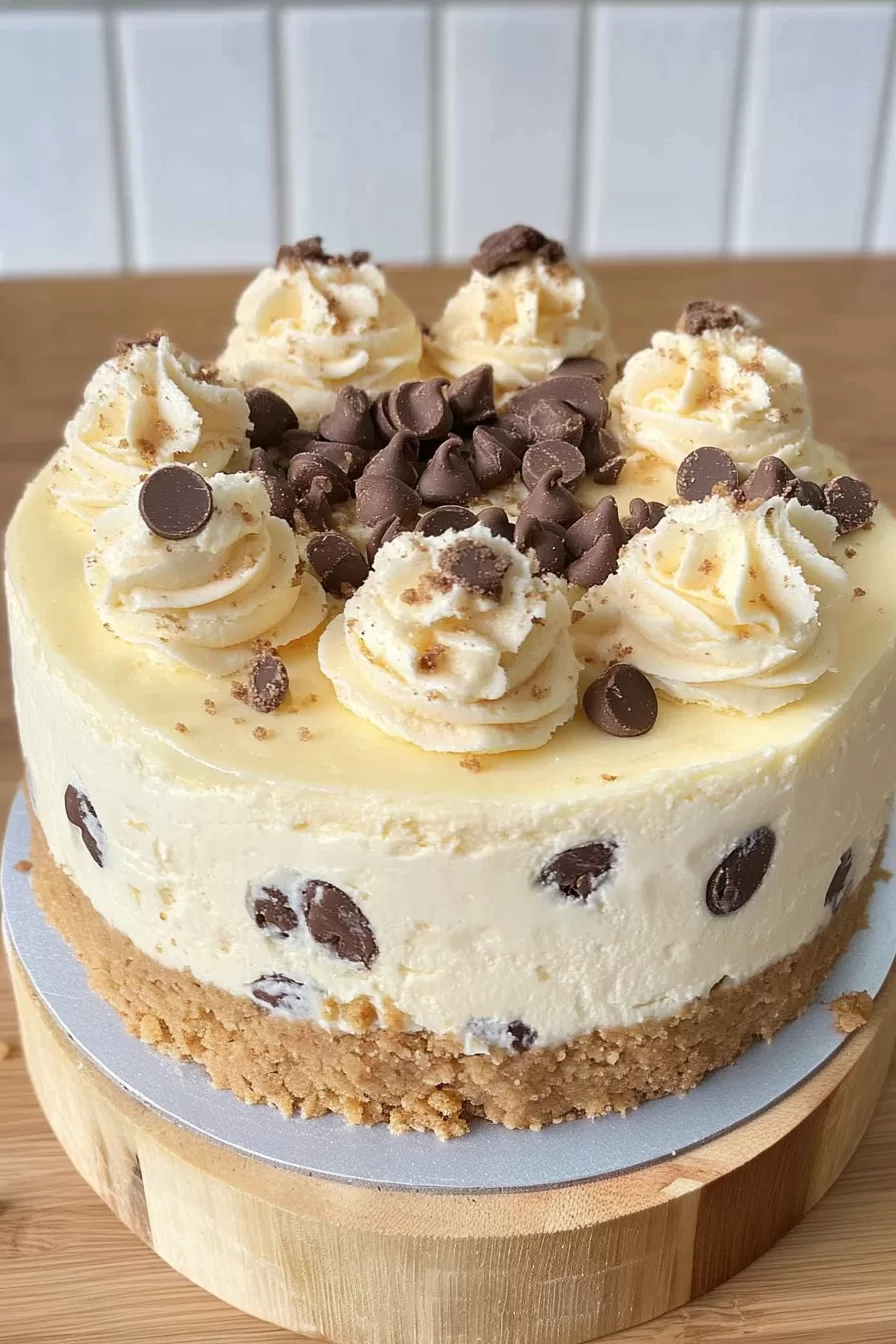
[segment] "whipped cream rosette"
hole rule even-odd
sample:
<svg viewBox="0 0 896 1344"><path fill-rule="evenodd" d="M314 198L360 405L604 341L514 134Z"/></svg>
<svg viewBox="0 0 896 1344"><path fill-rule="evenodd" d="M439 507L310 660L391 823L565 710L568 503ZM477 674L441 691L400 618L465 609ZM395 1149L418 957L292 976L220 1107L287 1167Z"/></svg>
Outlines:
<svg viewBox="0 0 896 1344"><path fill-rule="evenodd" d="M196 531L188 536L157 535L146 522L138 489L122 505L103 514L94 528L94 549L85 559L85 577L101 620L119 637L211 675L229 675L248 664L256 640L279 649L317 628L326 613L326 600L318 581L299 561L295 534L285 521L272 517L266 488L259 476L242 473L214 476L207 482L210 494L207 522L195 521Z"/></svg>
<svg viewBox="0 0 896 1344"><path fill-rule="evenodd" d="M193 358L177 350L164 334L143 341L122 343L117 355L100 366L87 384L81 406L65 429L64 444L53 466L52 492L61 506L89 522L103 510L118 504L152 468L172 463L187 465L206 477L223 470L246 445L250 418L245 398L238 389L220 385L215 375Z"/></svg>
<svg viewBox="0 0 896 1344"><path fill-rule="evenodd" d="M779 455L795 470L813 465L809 394L800 366L757 334L756 323L741 310L712 305L730 316L726 325L701 327L684 317L685 329L655 332L649 347L628 358L621 378L610 393L611 427L626 456L643 450L674 466L697 447L714 446L728 453L744 473L753 469L764 456Z"/></svg>
<svg viewBox="0 0 896 1344"><path fill-rule="evenodd" d="M847 589L846 573L830 555L837 533L833 517L780 496L742 508L719 494L700 502L670 507L656 527L639 533L622 548L617 572L576 603L575 641L580 655L608 663L621 659L635 665L671 698L754 715L766 714L802 697L806 690L836 665L838 653L837 605Z"/></svg>
<svg viewBox="0 0 896 1344"><path fill-rule="evenodd" d="M496 395L499 400L548 376L567 358L596 357L612 368L616 356L609 330L609 316L594 278L567 258L562 247L532 229L517 226L485 240L467 283L451 298L426 339L425 356L428 369L454 379L485 363L493 366Z"/></svg>
<svg viewBox="0 0 896 1344"><path fill-rule="evenodd" d="M325 631L319 643L319 662L345 708L384 731L431 752L495 752L523 750L543 745L576 709L578 665L571 641L569 608L560 581L536 577L532 560L479 524L461 533L448 532L435 537L403 533L380 549L369 578Z"/></svg>
<svg viewBox="0 0 896 1344"><path fill-rule="evenodd" d="M339 388L351 384L374 396L418 375L422 339L417 319L404 302L391 290L381 270L362 252L346 257L325 254L318 238L280 249L276 266L262 269L238 300L234 327L218 364L225 374L247 388L262 385L274 390L292 406L304 427L316 428L321 417L332 410Z"/></svg>

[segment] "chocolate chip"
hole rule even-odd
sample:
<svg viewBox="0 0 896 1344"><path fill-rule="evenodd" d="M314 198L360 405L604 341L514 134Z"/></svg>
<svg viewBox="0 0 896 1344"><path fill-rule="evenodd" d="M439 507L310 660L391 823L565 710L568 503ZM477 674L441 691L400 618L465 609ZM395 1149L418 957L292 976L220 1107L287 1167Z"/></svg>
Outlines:
<svg viewBox="0 0 896 1344"><path fill-rule="evenodd" d="M276 447L286 433L298 429L298 419L295 412L288 402L270 389L263 387L249 389L246 396L251 424L249 435L250 447L267 449Z"/></svg>
<svg viewBox="0 0 896 1344"><path fill-rule="evenodd" d="M310 443L307 449L318 457L334 464L351 480L357 479L366 467L371 458L371 454L357 445L332 441L316 440Z"/></svg>
<svg viewBox="0 0 896 1344"><path fill-rule="evenodd" d="M568 582L587 588L601 586L618 568L619 549L610 533L605 533L586 551L569 565L565 571Z"/></svg>
<svg viewBox="0 0 896 1344"><path fill-rule="evenodd" d="M388 391L379 395L375 400L371 409L372 420L380 440L384 443L389 441L398 427L393 424L388 414L388 399L390 394Z"/></svg>
<svg viewBox="0 0 896 1344"><path fill-rule="evenodd" d="M550 378L566 375L590 377L599 382L603 381L609 374L608 366L602 361L594 357L568 357L547 377Z"/></svg>
<svg viewBox="0 0 896 1344"><path fill-rule="evenodd" d="M314 537L309 541L307 551L308 558L326 591L338 596L347 597L365 581L369 572L369 567L365 558L350 539L343 534L335 531L328 531Z"/></svg>
<svg viewBox="0 0 896 1344"><path fill-rule="evenodd" d="M265 449L259 447L251 449L249 457L249 471L256 474L276 474L277 468L271 454Z"/></svg>
<svg viewBox="0 0 896 1344"><path fill-rule="evenodd" d="M494 373L491 365L483 364L471 370L449 385L445 393L455 426L472 427L494 418L496 411L494 389Z"/></svg>
<svg viewBox="0 0 896 1344"><path fill-rule="evenodd" d="M173 464L156 469L144 481L138 496L138 507L143 520L150 531L165 540L184 540L201 532L211 519L214 505L211 488L204 478L189 467Z"/></svg>
<svg viewBox="0 0 896 1344"><path fill-rule="evenodd" d="M414 486L420 474L418 455L419 449L419 441L415 435L406 430L401 430L396 432L387 444L371 458L363 472L364 477L383 476L403 481L407 485Z"/></svg>
<svg viewBox="0 0 896 1344"><path fill-rule="evenodd" d="M302 906L308 932L315 941L326 947L342 960L360 964L369 967L377 956L378 948L371 925L357 904L343 891L327 882L314 880L306 883L302 897Z"/></svg>
<svg viewBox="0 0 896 1344"><path fill-rule="evenodd" d="M697 336L708 330L726 329L743 324L744 318L742 313L736 308L711 299L699 299L688 302L678 324L680 330L690 335Z"/></svg>
<svg viewBox="0 0 896 1344"><path fill-rule="evenodd" d="M542 870L537 879L540 885L556 889L570 899L584 903L606 881L614 866L616 844L611 841L594 841L568 849L555 856Z"/></svg>
<svg viewBox="0 0 896 1344"><path fill-rule="evenodd" d="M814 481L798 479L797 483L796 496L799 503L820 511L825 511L826 502L823 488Z"/></svg>
<svg viewBox="0 0 896 1344"><path fill-rule="evenodd" d="M93 860L100 868L104 867L106 848L106 837L95 810L88 797L73 785L68 785L65 791L64 802L66 815L70 823L78 829L85 847Z"/></svg>
<svg viewBox="0 0 896 1344"><path fill-rule="evenodd" d="M401 384L390 393L386 404L389 419L397 429L405 429L421 440L440 439L452 428L452 413L443 392L447 379L435 377L424 381L408 381Z"/></svg>
<svg viewBox="0 0 896 1344"><path fill-rule="evenodd" d="M510 1049L515 1053L525 1052L533 1046L537 1039L537 1032L520 1020L516 1019L508 1023L507 1032L510 1039Z"/></svg>
<svg viewBox="0 0 896 1344"><path fill-rule="evenodd" d="M502 441L521 459L526 449L534 440L529 426L528 411L517 413L507 410L500 415L494 425L488 428L501 431L503 437Z"/></svg>
<svg viewBox="0 0 896 1344"><path fill-rule="evenodd" d="M849 887L853 864L853 856L851 848L843 853L827 890L824 904L836 911Z"/></svg>
<svg viewBox="0 0 896 1344"><path fill-rule="evenodd" d="M368 451L375 449L378 444L367 393L361 389L350 385L340 388L332 411L321 419L318 430L321 439L339 443L351 444Z"/></svg>
<svg viewBox="0 0 896 1344"><path fill-rule="evenodd" d="M415 529L418 534L429 537L441 535L450 530L461 532L475 525L477 518L473 512L465 507L453 505L443 505L429 511L421 517Z"/></svg>
<svg viewBox="0 0 896 1344"><path fill-rule="evenodd" d="M514 541L514 527L503 508L495 506L490 506L480 511L477 521L488 529L493 535L501 537L509 541Z"/></svg>
<svg viewBox="0 0 896 1344"><path fill-rule="evenodd" d="M393 516L382 519L375 527L367 543L366 551L368 563L372 566L375 558L380 549L387 544L401 533L401 522L397 517Z"/></svg>
<svg viewBox="0 0 896 1344"><path fill-rule="evenodd" d="M742 839L726 856L713 872L706 885L706 904L711 914L721 916L731 914L742 908L757 891L771 864L776 842L774 833L769 826L761 826Z"/></svg>
<svg viewBox="0 0 896 1344"><path fill-rule="evenodd" d="M299 916L298 911L288 895L278 888L271 886L263 886L258 895L252 896L250 904L250 911L257 927L274 939L284 940L299 927Z"/></svg>
<svg viewBox="0 0 896 1344"><path fill-rule="evenodd" d="M421 505L421 498L417 491L404 482L390 477L373 475L360 477L355 488L358 521L367 526L374 526L385 518L396 517L407 527L415 522Z"/></svg>
<svg viewBox="0 0 896 1344"><path fill-rule="evenodd" d="M543 522L551 522L563 527L572 526L582 515L582 509L577 500L561 483L562 468L559 464L548 469L532 489L520 510L519 519L534 517Z"/></svg>
<svg viewBox="0 0 896 1344"><path fill-rule="evenodd" d="M478 493L477 481L462 455L462 441L457 436L451 436L439 445L432 459L426 466L418 482L418 491L423 502L429 505L450 504L464 504Z"/></svg>
<svg viewBox="0 0 896 1344"><path fill-rule="evenodd" d="M584 417L565 402L545 397L533 405L529 413L529 429L533 441L564 440L577 448L581 443L585 427Z"/></svg>
<svg viewBox="0 0 896 1344"><path fill-rule="evenodd" d="M257 473L267 491L270 507L271 516L292 523L293 517L298 501L297 493L292 484L277 473Z"/></svg>
<svg viewBox="0 0 896 1344"><path fill-rule="evenodd" d="M250 986L250 994L257 1003L270 1010L275 1010L294 1019L305 1019L317 1016L320 997L320 991L315 987L296 981L282 973L270 973L256 979Z"/></svg>
<svg viewBox="0 0 896 1344"><path fill-rule="evenodd" d="M496 553L488 544L470 539L462 538L445 549L439 558L438 568L468 592L497 601L501 598L504 577L510 567L510 559L505 555Z"/></svg>
<svg viewBox="0 0 896 1344"><path fill-rule="evenodd" d="M488 235L482 240L479 250L471 260L472 268L488 277L510 267L531 261L538 255L549 263L560 261L565 257L565 251L560 243L549 239L537 229L523 225L515 225Z"/></svg>
<svg viewBox="0 0 896 1344"><path fill-rule="evenodd" d="M677 493L682 499L693 502L705 500L713 494L716 486L732 492L738 487L738 477L736 465L730 456L719 448L706 446L692 450L680 463L676 475Z"/></svg>
<svg viewBox="0 0 896 1344"><path fill-rule="evenodd" d="M349 254L327 254L322 245L322 236L316 235L289 245L282 245L277 252L275 265L295 269L307 262L311 261L334 266L347 266L358 267L370 260L370 251L356 250Z"/></svg>
<svg viewBox="0 0 896 1344"><path fill-rule="evenodd" d="M602 428L598 430L590 429L586 430L580 449L586 461L586 468L595 483L605 485L616 484L626 462L617 440L608 430Z"/></svg>
<svg viewBox="0 0 896 1344"><path fill-rule="evenodd" d="M638 668L626 663L618 663L613 665L587 687L581 703L587 718L601 730L615 737L636 737L647 733L656 723L658 705L656 693L650 681Z"/></svg>
<svg viewBox="0 0 896 1344"><path fill-rule="evenodd" d="M276 446L268 451L272 461L286 469L294 456L298 453L305 452L316 439L316 435L307 430L295 429L287 432Z"/></svg>
<svg viewBox="0 0 896 1344"><path fill-rule="evenodd" d="M330 531L333 526L333 516L329 501L330 483L326 477L315 477L304 494L299 497L293 519L295 530L300 531L310 530L315 532Z"/></svg>
<svg viewBox="0 0 896 1344"><path fill-rule="evenodd" d="M521 515L514 528L514 541L518 550L524 553L534 551L536 559L536 573L541 574L549 573L562 576L567 564L567 553L565 545L563 528L549 522L544 522L534 517L525 518Z"/></svg>
<svg viewBox="0 0 896 1344"><path fill-rule="evenodd" d="M742 487L743 499L766 501L775 497L790 498L797 493L798 479L783 460L777 456L771 455L762 459Z"/></svg>
<svg viewBox="0 0 896 1344"><path fill-rule="evenodd" d="M272 650L261 650L254 658L250 667L247 680L248 698L250 705L259 712L269 713L275 710L283 703L289 688L289 679L286 667L282 659Z"/></svg>
<svg viewBox="0 0 896 1344"><path fill-rule="evenodd" d="M522 479L529 489L533 490L546 473L556 466L561 470L560 481L568 490L574 490L584 477L585 471L584 457L575 446L561 439L535 443L527 450L522 462Z"/></svg>
<svg viewBox="0 0 896 1344"><path fill-rule="evenodd" d="M877 501L872 495L871 490L865 482L842 474L827 482L823 487L826 512L836 519L838 535L845 535L867 524L872 518Z"/></svg>
<svg viewBox="0 0 896 1344"><path fill-rule="evenodd" d="M614 496L606 496L591 510L570 526L566 534L566 545L574 558L584 555L604 534L609 534L614 541L617 551L629 539L619 519L618 507Z"/></svg>
<svg viewBox="0 0 896 1344"><path fill-rule="evenodd" d="M534 406L546 396L565 402L582 415L587 425L600 428L604 425L608 411L607 402L599 383L592 378L559 373L544 383L535 384L517 394L510 400L508 408L513 413L528 416Z"/></svg>
<svg viewBox="0 0 896 1344"><path fill-rule="evenodd" d="M629 515L624 521L623 526L626 533L630 539L642 530L655 528L665 515L667 506L658 501L646 501L637 497L630 500Z"/></svg>
<svg viewBox="0 0 896 1344"><path fill-rule="evenodd" d="M289 483L293 485L299 495L305 493L315 478L323 476L331 483L330 498L331 504L346 501L351 495L351 483L345 473L333 462L313 451L305 451L299 453L290 460L287 475Z"/></svg>
<svg viewBox="0 0 896 1344"><path fill-rule="evenodd" d="M482 491L497 488L512 481L520 469L520 462L511 445L519 442L505 431L496 426L477 426L473 432L471 450L471 465L476 481Z"/></svg>

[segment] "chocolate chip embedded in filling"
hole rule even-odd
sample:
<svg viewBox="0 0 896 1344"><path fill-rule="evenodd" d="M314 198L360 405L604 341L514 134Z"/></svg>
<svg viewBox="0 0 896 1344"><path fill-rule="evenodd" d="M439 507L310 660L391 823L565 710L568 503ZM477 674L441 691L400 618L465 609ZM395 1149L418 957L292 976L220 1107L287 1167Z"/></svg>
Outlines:
<svg viewBox="0 0 896 1344"><path fill-rule="evenodd" d="M462 538L442 552L437 568L470 593L499 601L501 596L504 577L510 566L510 559L505 555L497 554L485 543Z"/></svg>
<svg viewBox="0 0 896 1344"><path fill-rule="evenodd" d="M730 493L736 489L738 484L737 468L732 458L724 451L715 447L704 446L696 449L687 454L678 467L676 478L677 492L682 499L692 502L701 501L711 496L718 487Z"/></svg>
<svg viewBox="0 0 896 1344"><path fill-rule="evenodd" d="M517 1019L508 1023L507 1031L511 1042L510 1048L516 1053L521 1053L531 1048L537 1040L537 1034L534 1029Z"/></svg>
<svg viewBox="0 0 896 1344"><path fill-rule="evenodd" d="M836 911L848 890L852 873L853 861L852 849L848 848L841 856L837 867L829 885L825 898L825 906L831 907L832 911Z"/></svg>
<svg viewBox="0 0 896 1344"><path fill-rule="evenodd" d="M256 926L270 936L279 940L286 940L299 926L299 912L287 893L274 886L265 886L260 889L260 894L250 894L249 909Z"/></svg>
<svg viewBox="0 0 896 1344"><path fill-rule="evenodd" d="M281 973L271 973L257 978L250 986L250 993L255 1002L267 1009L295 1019L307 1019L318 1016L320 993L316 986L301 983Z"/></svg>
<svg viewBox="0 0 896 1344"><path fill-rule="evenodd" d="M302 895L302 907L309 935L319 944L326 947L340 959L370 967L378 953L376 938L368 920L356 903L342 890L325 881L311 880L305 884Z"/></svg>
<svg viewBox="0 0 896 1344"><path fill-rule="evenodd" d="M64 797L65 812L70 823L78 829L85 847L93 860L100 868L104 867L106 847L106 837L93 806L87 796L73 785L68 785Z"/></svg>
<svg viewBox="0 0 896 1344"><path fill-rule="evenodd" d="M711 914L721 916L732 914L742 908L758 890L771 864L776 844L775 834L769 826L761 826L742 839L726 856L713 872L706 885L706 904Z"/></svg>
<svg viewBox="0 0 896 1344"><path fill-rule="evenodd" d="M270 449L276 447L287 432L298 429L298 419L294 410L285 400L272 390L265 387L257 387L249 390L246 395L251 425L249 433L249 443L252 448Z"/></svg>
<svg viewBox="0 0 896 1344"><path fill-rule="evenodd" d="M498 1018L474 1018L467 1023L467 1032L477 1040L488 1046L506 1049L515 1053L521 1053L531 1048L537 1042L537 1032L519 1019L508 1022Z"/></svg>
<svg viewBox="0 0 896 1344"><path fill-rule="evenodd" d="M148 529L154 534L165 540L184 540L201 532L211 519L214 507L212 492L208 482L197 472L187 466L171 464L157 469L148 476L141 487L138 498L139 511Z"/></svg>
<svg viewBox="0 0 896 1344"><path fill-rule="evenodd" d="M635 737L647 733L656 723L658 704L656 693L649 679L634 665L617 662L587 687L582 700L583 710L590 721L604 732L617 737Z"/></svg>
<svg viewBox="0 0 896 1344"><path fill-rule="evenodd" d="M255 656L249 670L247 685L249 704L261 713L272 713L282 704L289 690L289 679L286 667L282 659L272 650L262 650Z"/></svg>
<svg viewBox="0 0 896 1344"><path fill-rule="evenodd" d="M543 886L556 889L570 899L584 904L608 878L614 867L616 844L612 841L593 841L564 851L552 858L539 874L538 883Z"/></svg>

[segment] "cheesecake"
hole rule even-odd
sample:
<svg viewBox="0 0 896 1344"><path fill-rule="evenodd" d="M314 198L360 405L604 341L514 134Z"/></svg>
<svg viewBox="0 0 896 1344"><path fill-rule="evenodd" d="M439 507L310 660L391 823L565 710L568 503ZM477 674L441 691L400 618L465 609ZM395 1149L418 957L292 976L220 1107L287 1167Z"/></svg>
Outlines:
<svg viewBox="0 0 896 1344"><path fill-rule="evenodd" d="M294 1113L460 1136L477 1116L516 1129L618 1110L689 1088L804 1011L865 916L896 777L895 522L835 447L816 439L804 375L741 306L698 298L617 370L609 321L594 278L537 230L517 226L485 239L468 278L427 333L365 253L332 257L315 238L285 249L239 298L235 326L217 363L203 366L161 333L120 345L90 381L57 452L27 488L8 531L6 579L16 707L32 817L32 883L39 902L130 1031L159 1051L203 1065L214 1085Z"/></svg>

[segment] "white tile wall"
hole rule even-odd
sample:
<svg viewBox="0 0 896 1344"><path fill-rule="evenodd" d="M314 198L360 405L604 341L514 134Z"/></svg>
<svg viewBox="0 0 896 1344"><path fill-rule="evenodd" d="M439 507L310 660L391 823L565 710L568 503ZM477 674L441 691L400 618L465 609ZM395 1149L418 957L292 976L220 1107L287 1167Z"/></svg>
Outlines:
<svg viewBox="0 0 896 1344"><path fill-rule="evenodd" d="M715 253L723 247L734 109L739 85L739 44L744 7L737 4L611 3L597 8L588 41L592 74L588 90L586 150L583 167L585 186L584 246L593 253Z"/></svg>
<svg viewBox="0 0 896 1344"><path fill-rule="evenodd" d="M381 260L425 260L431 250L430 115L432 82L428 10L419 6L334 7L293 9L284 14L280 66L283 74L287 181L287 232L295 238L320 233L334 250L371 249Z"/></svg>
<svg viewBox="0 0 896 1344"><path fill-rule="evenodd" d="M143 270L185 267L209 268L257 264L271 256L277 240L270 20L265 10L177 10L140 10L119 15L120 81L135 266Z"/></svg>
<svg viewBox="0 0 896 1344"><path fill-rule="evenodd" d="M113 167L103 21L98 14L0 12L0 270L13 273L46 270L83 271L115 269L120 264L119 227Z"/></svg>
<svg viewBox="0 0 896 1344"><path fill-rule="evenodd" d="M278 241L320 231L332 248L368 247L387 261L465 256L487 231L521 219L595 254L687 254L896 250L896 0L778 2L594 0L396 0L149 3L145 0L95 0L54 10L51 1L0 0L0 273L258 265L273 254Z"/></svg>
<svg viewBox="0 0 896 1344"><path fill-rule="evenodd" d="M736 184L733 241L738 252L835 252L856 250L863 242L877 131L881 115L893 18L891 4L850 3L796 4L765 3L757 5L747 54L741 168Z"/></svg>
<svg viewBox="0 0 896 1344"><path fill-rule="evenodd" d="M441 109L443 173L441 255L452 258L467 256L486 233L514 222L531 223L549 234L568 238L573 230L575 191L580 31L581 15L576 5L552 4L448 5L442 15Z"/></svg>

